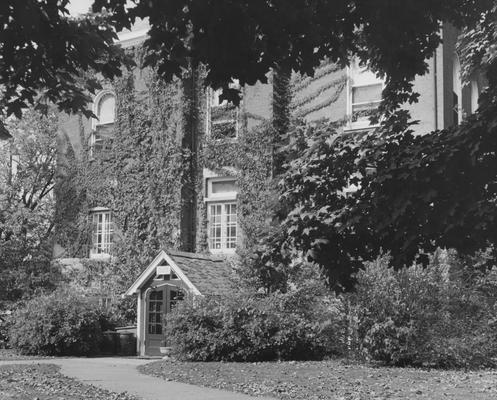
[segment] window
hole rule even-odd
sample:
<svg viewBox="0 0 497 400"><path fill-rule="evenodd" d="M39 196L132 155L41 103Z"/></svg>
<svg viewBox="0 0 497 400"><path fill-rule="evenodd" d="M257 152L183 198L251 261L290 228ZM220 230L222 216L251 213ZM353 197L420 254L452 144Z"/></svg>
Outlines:
<svg viewBox="0 0 497 400"><path fill-rule="evenodd" d="M149 298L148 321L148 334L162 334L162 325L163 303L163 291L162 290L158 291L152 291Z"/></svg>
<svg viewBox="0 0 497 400"><path fill-rule="evenodd" d="M377 109L380 104L382 99L383 81L365 67L359 65L359 61L353 61L349 68L348 93L348 113L350 120L348 129L359 129L371 127L369 119L370 115Z"/></svg>
<svg viewBox="0 0 497 400"><path fill-rule="evenodd" d="M452 121L454 125L459 125L462 121L463 116L462 103L462 94L461 71L460 64L458 56L454 54L453 69L453 82L452 105L452 111L453 117Z"/></svg>
<svg viewBox="0 0 497 400"><path fill-rule="evenodd" d="M12 182L15 178L17 175L18 169L20 162L20 155L18 154L11 154L10 159L10 181Z"/></svg>
<svg viewBox="0 0 497 400"><path fill-rule="evenodd" d="M93 131L91 137L90 147L91 155L93 156L108 150L112 142L114 134L115 108L115 97L113 93L109 92L105 92L96 98L94 113L98 119L94 121Z"/></svg>
<svg viewBox="0 0 497 400"><path fill-rule="evenodd" d="M112 214L110 210L104 209L91 211L92 227L92 244L90 254L90 258L95 258L109 256L111 250L113 238L113 231Z"/></svg>
<svg viewBox="0 0 497 400"><path fill-rule="evenodd" d="M237 213L236 196L237 190L236 181L232 178L212 178L207 181L207 196L208 238L209 249L214 253L229 253L235 251L237 243Z"/></svg>
<svg viewBox="0 0 497 400"><path fill-rule="evenodd" d="M172 311L176 306L178 301L183 301L185 296L184 293L181 289L178 288L177 290L172 290L172 288L169 292L170 298L170 310Z"/></svg>
<svg viewBox="0 0 497 400"><path fill-rule="evenodd" d="M230 103L225 100L221 101L220 97L222 93L222 90L216 90L208 89L207 96L207 132L210 137L217 140L228 139L235 139L237 136L239 127L238 120L238 107ZM233 88L238 86L236 83L229 86Z"/></svg>
<svg viewBox="0 0 497 400"><path fill-rule="evenodd" d="M474 113L476 112L478 108L479 94L479 88L477 80L473 79L472 81L471 79L471 112Z"/></svg>

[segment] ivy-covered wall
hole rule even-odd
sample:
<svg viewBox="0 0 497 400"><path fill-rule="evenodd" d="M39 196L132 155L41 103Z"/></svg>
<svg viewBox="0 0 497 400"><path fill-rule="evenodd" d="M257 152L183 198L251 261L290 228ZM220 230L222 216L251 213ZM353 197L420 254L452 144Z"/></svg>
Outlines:
<svg viewBox="0 0 497 400"><path fill-rule="evenodd" d="M321 98L336 90L335 101L343 90L343 79L336 67L323 66L313 78L293 77L283 97L275 88L278 84L271 75L268 83L243 88L243 99L236 114L238 129L237 138L208 135L208 94L203 85L204 72L201 68L184 74L183 78L168 84L159 81L152 70L137 68L114 82L106 82L105 86L116 93L116 118L114 128L114 139L108 151L92 158L89 151L89 140L91 133L91 121L79 115L61 120L61 145L65 150L59 161L60 176L57 194L58 212L56 257L88 257L92 228L89 216L92 207L105 207L112 210L115 226L113 260L128 265L128 281L133 280L161 248L200 252L208 252L207 237L206 179L204 171L220 176L236 176L239 190L238 197L239 254L246 255L253 250L274 222L274 211L277 200L277 150L282 138L272 122L272 116L280 101L286 102L285 109L295 116L303 110L315 110L305 115L320 117L323 109ZM135 49L135 57L138 61L141 56L139 49ZM231 107L225 111L233 113Z"/></svg>
<svg viewBox="0 0 497 400"><path fill-rule="evenodd" d="M125 74L120 80L106 84L116 93L116 117L114 127L114 138L108 150L91 157L88 146L90 133L89 122L80 116L72 117L79 121L77 128L66 134L62 142L66 150L59 160L61 174L57 191L58 209L58 231L59 254L64 257L84 257L88 255L91 225L88 216L93 207L106 207L112 210L115 228L114 239L116 243L115 252L120 257L127 253L131 256L150 253L164 247L169 247L191 250L192 242L186 235L182 235L182 224L190 223L192 204L183 201L184 194L193 186L191 168L193 155L191 142L193 134L188 131L188 116L191 111L183 80L178 80L170 84L162 84L151 70L141 70Z"/></svg>

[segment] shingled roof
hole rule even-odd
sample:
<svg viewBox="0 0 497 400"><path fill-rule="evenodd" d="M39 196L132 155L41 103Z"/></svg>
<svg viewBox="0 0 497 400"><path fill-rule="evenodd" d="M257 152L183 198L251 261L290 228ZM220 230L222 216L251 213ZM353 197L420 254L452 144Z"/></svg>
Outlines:
<svg viewBox="0 0 497 400"><path fill-rule="evenodd" d="M154 276L157 267L165 264L169 265L186 284L191 287L194 293L202 295L219 294L228 292L231 288L230 284L233 273L231 267L226 259L217 256L193 253L166 250L162 250L142 273L125 294L128 295L135 294Z"/></svg>
<svg viewBox="0 0 497 400"><path fill-rule="evenodd" d="M231 267L226 259L210 255L173 251L167 251L167 253L175 262L193 284L197 288L201 294L217 294L224 293L230 290L230 281L233 273Z"/></svg>

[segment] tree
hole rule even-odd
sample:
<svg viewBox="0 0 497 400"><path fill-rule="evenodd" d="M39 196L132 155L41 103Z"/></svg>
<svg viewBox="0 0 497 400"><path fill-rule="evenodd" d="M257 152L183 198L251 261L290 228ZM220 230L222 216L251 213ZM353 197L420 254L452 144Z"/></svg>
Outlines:
<svg viewBox="0 0 497 400"><path fill-rule="evenodd" d="M297 256L306 257L321 265L332 286L338 289L351 289L353 274L363 265L363 261L373 259L384 251L390 251L393 265L401 267L416 260L426 262L428 253L439 247L454 248L464 255L470 255L487 246L497 248L497 60L495 46L497 39L496 6L482 17L477 27L464 31L459 46L465 65L466 77L477 71L486 74L488 85L480 97L478 111L469 117L459 126L418 136L403 130L401 135L378 136L376 132L365 136L343 136L338 133L336 124L321 122L309 124L299 121L293 124L289 137L291 141L286 149L288 164L282 187L282 207L288 210L278 237L269 239L267 252L261 254L261 261L267 264L269 258L276 266Z"/></svg>
<svg viewBox="0 0 497 400"><path fill-rule="evenodd" d="M275 69L311 75L324 59L346 66L351 56L356 55L376 72L386 76L386 82L384 111L393 111L399 102L414 101L417 97L412 92L412 80L427 71L427 61L441 41L440 30L442 21L448 21L459 27L474 23L484 11L491 7L492 0L407 0L401 1L389 0L329 1L276 0L240 1L227 0L169 1L136 0L129 7L126 0L95 0L92 9L98 13L104 6L111 14L110 19L118 31L131 26L137 18L148 18L151 26L145 46L149 52L145 58L145 64L156 66L160 75L167 80L180 75L184 69L201 64L208 67L206 83L216 88L223 87L223 97L234 102L239 100L239 92L228 85L235 78L241 85L267 81L268 72Z"/></svg>
<svg viewBox="0 0 497 400"><path fill-rule="evenodd" d="M92 113L88 109L89 95L100 87L95 77L112 78L121 74L122 54L113 43L116 38L115 30L130 28L137 18L148 18L151 26L145 47L148 51L144 64L156 67L161 77L168 81L174 76L181 76L184 70L202 64L208 67L206 83L216 88L223 87L223 97L238 103L239 91L228 86L236 78L241 85L267 81L268 72L274 69L311 75L325 58L345 66L352 55L356 55L381 75L387 75L383 112L394 114L398 103L417 100L416 94L412 93L412 81L416 75L427 72L427 61L441 40L439 33L442 21L448 21L459 27L475 23L482 11L490 9L492 0L410 0L340 1L262 0L246 2L229 0L165 1L135 0L130 6L126 0L94 0L94 12L79 19L70 18L66 7L69 0L25 1L5 0L0 6L0 23L3 28L0 46L0 83L1 91L0 112L7 115L14 113L19 117L23 109L32 104L42 108L46 101L57 104L63 111ZM88 77L80 78L81 73L91 71Z"/></svg>
<svg viewBox="0 0 497 400"><path fill-rule="evenodd" d="M50 0L46 1L28 0L20 2L15 0L5 0L0 3L0 25L2 29L0 44L0 118L13 114L20 118L22 111L32 105L44 110L48 103L57 104L62 111L73 112L83 111L88 116L92 114L87 108L87 103L91 101L90 94L101 87L96 75L110 79L121 74L122 63L128 64L119 48L113 41L118 38L112 27L107 22L105 14L88 14L80 18L70 18L66 7L70 0ZM94 72L85 76L83 72Z"/></svg>
<svg viewBox="0 0 497 400"><path fill-rule="evenodd" d="M32 110L26 112L23 119L11 121L8 126L13 135L12 141L2 146L0 160L0 301L13 301L29 296L38 289L51 288L57 283L53 275L56 271L51 264L51 257L53 244L51 240L54 226L55 206L53 191L56 179L56 140L58 125L58 116L51 112L46 117Z"/></svg>

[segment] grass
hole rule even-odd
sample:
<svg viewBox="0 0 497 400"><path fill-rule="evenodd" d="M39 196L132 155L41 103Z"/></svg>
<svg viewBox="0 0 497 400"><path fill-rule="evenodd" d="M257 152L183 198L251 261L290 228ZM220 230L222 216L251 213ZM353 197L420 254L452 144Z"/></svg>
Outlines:
<svg viewBox="0 0 497 400"><path fill-rule="evenodd" d="M142 373L169 380L222 389L258 396L267 396L282 399L305 399L311 400L322 399L357 400L383 399L480 400L497 399L497 371L456 371L424 370L409 368L391 368L370 366L342 361L251 363L193 362L161 361L144 365L139 368Z"/></svg>
<svg viewBox="0 0 497 400"><path fill-rule="evenodd" d="M57 366L48 364L28 365L19 364L15 365L4 365L0 366L0 399L23 400L58 400L62 399L81 400L138 400L137 398L125 393L115 393L86 384L60 374Z"/></svg>

